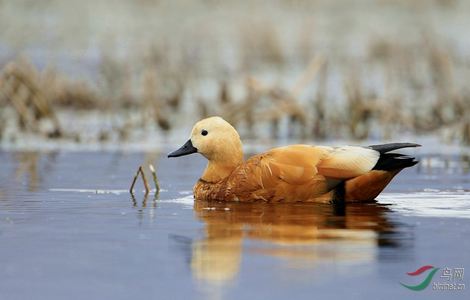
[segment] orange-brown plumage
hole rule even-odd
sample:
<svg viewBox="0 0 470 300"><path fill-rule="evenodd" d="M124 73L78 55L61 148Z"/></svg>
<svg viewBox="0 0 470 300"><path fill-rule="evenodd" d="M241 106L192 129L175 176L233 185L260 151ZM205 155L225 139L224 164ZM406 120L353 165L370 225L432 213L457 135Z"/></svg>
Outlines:
<svg viewBox="0 0 470 300"><path fill-rule="evenodd" d="M268 202L314 202L353 201L365 201L374 199L400 170L416 163L412 158L398 154L386 153L391 150L419 145L413 144L391 144L366 147L357 147L353 146L335 147L300 145L294 145L272 149L243 161L242 145L238 134L234 128L222 118L212 117L198 122L194 127L189 141L180 149L170 154L169 158L199 152L209 160L208 165L201 178L194 187L193 191L196 200L238 201L243 202L263 201Z"/></svg>

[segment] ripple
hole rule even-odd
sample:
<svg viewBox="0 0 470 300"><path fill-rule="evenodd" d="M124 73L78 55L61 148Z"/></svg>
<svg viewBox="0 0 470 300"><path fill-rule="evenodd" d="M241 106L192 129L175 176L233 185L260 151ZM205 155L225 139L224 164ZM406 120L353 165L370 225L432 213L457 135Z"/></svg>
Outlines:
<svg viewBox="0 0 470 300"><path fill-rule="evenodd" d="M184 209L192 209L194 205L194 198L192 194L182 197L180 197L169 199L162 199L158 201L160 202L169 203L173 203L182 204Z"/></svg>
<svg viewBox="0 0 470 300"><path fill-rule="evenodd" d="M114 189L83 189L63 188L50 188L49 191L52 192L64 192L79 193L83 193L104 194L110 194L119 195L126 192L129 193L129 191L128 190Z"/></svg>
<svg viewBox="0 0 470 300"><path fill-rule="evenodd" d="M418 216L435 217L470 218L470 193L466 192L459 193L450 191L432 192L427 190L423 192L407 193L388 193L380 195L377 200L382 204L392 204L391 209L406 215Z"/></svg>

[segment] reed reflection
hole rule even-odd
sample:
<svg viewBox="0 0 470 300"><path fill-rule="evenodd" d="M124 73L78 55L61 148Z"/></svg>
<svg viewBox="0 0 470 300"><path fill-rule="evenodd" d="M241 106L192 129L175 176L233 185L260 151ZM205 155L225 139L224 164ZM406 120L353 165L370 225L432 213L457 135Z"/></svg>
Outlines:
<svg viewBox="0 0 470 300"><path fill-rule="evenodd" d="M40 154L36 152L19 152L14 155L17 162L18 162L17 167L15 171L15 178L17 181L21 181L23 177L27 179L27 183L28 191L32 191L32 192L36 191L39 185L40 180L40 176L38 170L38 162L40 159Z"/></svg>

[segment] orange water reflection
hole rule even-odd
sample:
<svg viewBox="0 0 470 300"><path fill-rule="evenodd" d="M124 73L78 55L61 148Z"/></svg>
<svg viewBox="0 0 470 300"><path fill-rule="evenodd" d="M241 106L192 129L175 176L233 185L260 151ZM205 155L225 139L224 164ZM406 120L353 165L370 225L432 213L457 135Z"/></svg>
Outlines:
<svg viewBox="0 0 470 300"><path fill-rule="evenodd" d="M310 204L272 205L260 203L218 203L196 202L194 208L197 217L205 223L205 238L192 243L191 268L195 279L217 283L229 282L239 274L243 253L266 255L279 258L287 262L287 267L302 268L315 267L320 261L337 260L356 262L370 261L376 259L377 249L380 244L393 244L386 237L388 233L393 233L394 225L387 220L388 207L375 203L341 206ZM251 243L248 247L244 242L251 240L263 242L261 243Z"/></svg>

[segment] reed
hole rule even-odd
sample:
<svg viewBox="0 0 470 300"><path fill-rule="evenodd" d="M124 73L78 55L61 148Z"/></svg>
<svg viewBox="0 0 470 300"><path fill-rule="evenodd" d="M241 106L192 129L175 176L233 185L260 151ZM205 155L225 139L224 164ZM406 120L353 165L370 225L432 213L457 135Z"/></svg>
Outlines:
<svg viewBox="0 0 470 300"><path fill-rule="evenodd" d="M345 91L347 99L346 114L346 119L348 123L349 135L355 139L364 139L369 136L370 122L372 115L371 101L365 98L362 84L357 75L351 75L345 82Z"/></svg>
<svg viewBox="0 0 470 300"><path fill-rule="evenodd" d="M327 136L327 130L328 124L326 107L327 95L328 69L328 65L325 63L319 72L319 77L317 91L315 96L312 101L312 137L315 139L325 139Z"/></svg>
<svg viewBox="0 0 470 300"><path fill-rule="evenodd" d="M20 63L11 63L6 66L2 72L1 77L2 84L1 89L2 102L9 104L13 107L18 117L18 122L21 129L26 129L37 133L40 128L38 121L42 119L48 119L52 124L52 129L45 134L50 138L54 138L62 136L62 130L54 109L48 100L44 95L37 82L37 74L34 68L25 62Z"/></svg>
<svg viewBox="0 0 470 300"><path fill-rule="evenodd" d="M142 166L139 166L139 167L136 172L131 183L131 185L129 191L132 194L134 194L134 187L139 176L141 177L144 185L145 191L145 195L146 195L150 192L150 188L148 183L144 172Z"/></svg>
<svg viewBox="0 0 470 300"><path fill-rule="evenodd" d="M245 70L252 70L258 66L265 64L272 65L279 67L284 63L284 53L279 35L274 26L263 22L249 22L242 25L240 29L240 44L239 48L241 52L241 64Z"/></svg>
<svg viewBox="0 0 470 300"><path fill-rule="evenodd" d="M156 191L155 193L155 197L158 197L160 192L160 187L158 179L155 168L154 167L152 164L149 164L149 168L152 174L152 176Z"/></svg>
<svg viewBox="0 0 470 300"><path fill-rule="evenodd" d="M292 22L268 13L252 19L238 18L236 14L228 14L230 20L218 27L209 20L199 23L194 21L192 28L168 28L168 32L159 36L132 39L132 51L121 53L114 43L104 40L94 76L86 79L61 73L52 65L41 69L22 59L15 59L3 69L0 78L0 100L4 117L11 111L19 131L51 137L72 138L78 142L88 142L79 128L74 132L63 132L69 128L61 123L63 114L79 110L85 114L96 110L101 113L97 123L104 124L92 138L97 142L124 141L143 130L165 136L178 126L188 126L196 119L219 114L235 125L243 128L241 134L251 138L263 138L267 127L272 138L313 139L346 138L361 140L370 137L390 138L403 131L421 134L434 134L443 138L468 143L469 93L465 80L469 75L468 53L461 51L450 41L432 30L432 20L423 17L412 39L399 36L374 33L365 36L367 50L360 56L335 45L349 29L342 26L329 27L310 17ZM296 17L305 15L304 9L323 7L324 3L303 1L281 1L281 15L289 15L292 9ZM456 8L446 0L428 4L424 1L394 1L398 7L412 9L447 9L452 13ZM0 135L11 125L8 116L0 125ZM252 9L266 6L276 10L273 3L257 4ZM139 27L139 33L145 33L152 22ZM51 130L43 130L43 122L50 126ZM222 10L227 4L219 3ZM195 107L194 113L187 107ZM153 5L143 5L149 9Z"/></svg>

